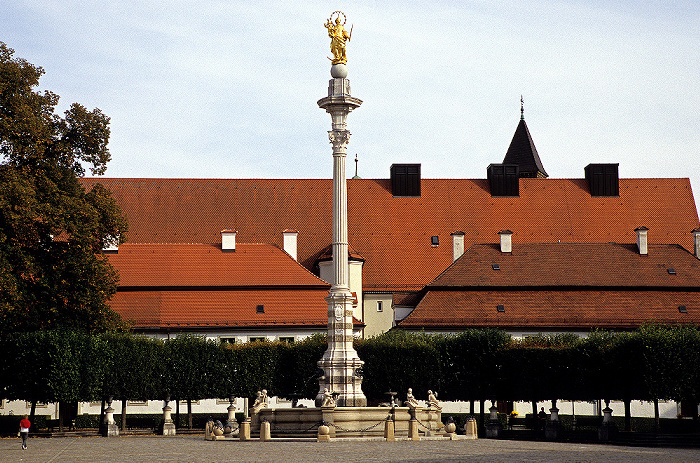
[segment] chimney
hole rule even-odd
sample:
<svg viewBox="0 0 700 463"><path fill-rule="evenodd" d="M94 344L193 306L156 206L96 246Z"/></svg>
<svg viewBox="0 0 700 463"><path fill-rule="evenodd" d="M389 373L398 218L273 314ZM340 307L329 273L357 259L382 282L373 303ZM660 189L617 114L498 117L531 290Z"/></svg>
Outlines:
<svg viewBox="0 0 700 463"><path fill-rule="evenodd" d="M648 240L647 242L648 227L642 226L635 229L635 231L637 234L637 244L640 255L648 255Z"/></svg>
<svg viewBox="0 0 700 463"><path fill-rule="evenodd" d="M236 245L236 237L237 231L228 229L221 231L221 247L222 251L235 251Z"/></svg>
<svg viewBox="0 0 700 463"><path fill-rule="evenodd" d="M283 245L284 251L288 253L294 260L297 260L297 240L298 232L297 230L285 229L283 232Z"/></svg>
<svg viewBox="0 0 700 463"><path fill-rule="evenodd" d="M508 253L512 252L512 242L511 237L513 232L509 230L503 230L497 233L500 235L500 249L502 253Z"/></svg>
<svg viewBox="0 0 700 463"><path fill-rule="evenodd" d="M458 231L451 234L453 238L453 261L456 261L464 252L464 240L465 232Z"/></svg>
<svg viewBox="0 0 700 463"><path fill-rule="evenodd" d="M693 230L692 231L693 235L694 249L694 254L696 258L700 259L700 227L697 228Z"/></svg>

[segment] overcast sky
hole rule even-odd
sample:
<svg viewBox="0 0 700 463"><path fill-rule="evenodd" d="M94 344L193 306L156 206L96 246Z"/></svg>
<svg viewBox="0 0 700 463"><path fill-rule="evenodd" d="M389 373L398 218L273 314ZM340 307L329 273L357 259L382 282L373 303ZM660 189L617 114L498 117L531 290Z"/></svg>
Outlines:
<svg viewBox="0 0 700 463"><path fill-rule="evenodd" d="M391 163L421 163L424 178L485 178L488 164L502 161L520 117L520 95L525 99L525 118L547 173L554 178L584 177L584 167L591 162L619 162L621 177L690 177L696 196L700 191L700 2L607 0L515 1L357 1L334 4L326 1L274 2L233 0L161 1L3 0L0 4L0 38L21 57L46 69L40 86L61 95L60 112L74 102L100 109L111 118L109 177L331 178L330 118L315 102L327 94L331 54L324 22L334 10L342 10L354 32L348 46L348 65L352 94L365 102L349 116L348 176L354 175L353 157L358 154L361 178L388 178Z"/></svg>

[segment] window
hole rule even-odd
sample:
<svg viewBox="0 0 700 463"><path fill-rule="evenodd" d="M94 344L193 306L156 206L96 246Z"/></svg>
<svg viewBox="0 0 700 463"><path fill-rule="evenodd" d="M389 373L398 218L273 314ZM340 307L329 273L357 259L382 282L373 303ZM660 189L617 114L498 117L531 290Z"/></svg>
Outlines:
<svg viewBox="0 0 700 463"><path fill-rule="evenodd" d="M685 305L681 305L677 307L680 313L687 313L687 307Z"/></svg>
<svg viewBox="0 0 700 463"><path fill-rule="evenodd" d="M267 339L264 337L249 337L249 342L263 342Z"/></svg>
<svg viewBox="0 0 700 463"><path fill-rule="evenodd" d="M220 337L219 339L222 344L236 344L237 340L235 337Z"/></svg>
<svg viewBox="0 0 700 463"><path fill-rule="evenodd" d="M492 265L492 269L495 270L500 270L500 265L495 263L493 264Z"/></svg>
<svg viewBox="0 0 700 463"><path fill-rule="evenodd" d="M292 335L291 337L279 337L278 340L283 343L291 344L294 343L295 339Z"/></svg>
<svg viewBox="0 0 700 463"><path fill-rule="evenodd" d="M500 304L498 305L497 306L497 311L502 313L506 312L505 311L504 305Z"/></svg>
<svg viewBox="0 0 700 463"><path fill-rule="evenodd" d="M668 274L671 275L675 275L676 273L675 269L673 268L668 268L667 271Z"/></svg>
<svg viewBox="0 0 700 463"><path fill-rule="evenodd" d="M438 246L439 244L439 237L437 236L432 236L431 239L431 245L434 246Z"/></svg>
<svg viewBox="0 0 700 463"><path fill-rule="evenodd" d="M147 401L129 400L127 402L129 406L145 406L147 405Z"/></svg>
<svg viewBox="0 0 700 463"><path fill-rule="evenodd" d="M257 305L256 309L256 313L265 313L264 305Z"/></svg>
<svg viewBox="0 0 700 463"><path fill-rule="evenodd" d="M377 312L383 312L383 301L377 301Z"/></svg>

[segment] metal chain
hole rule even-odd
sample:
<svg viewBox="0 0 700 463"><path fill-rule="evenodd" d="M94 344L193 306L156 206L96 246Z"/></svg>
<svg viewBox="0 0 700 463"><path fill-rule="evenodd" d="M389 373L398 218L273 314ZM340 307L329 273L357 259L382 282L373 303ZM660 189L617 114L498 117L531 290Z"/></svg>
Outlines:
<svg viewBox="0 0 700 463"><path fill-rule="evenodd" d="M430 423L428 423L428 426L427 426L417 418L416 419L416 420L420 426L429 431L433 431L438 432L442 430L447 426L445 425L444 425L441 427L436 429L432 429Z"/></svg>
<svg viewBox="0 0 700 463"><path fill-rule="evenodd" d="M345 432L360 433L366 432L382 424L386 420L381 420L383 421L380 421L375 424L365 428L356 430L352 430L346 429L333 423L326 423L326 425L331 426L337 429L338 430Z"/></svg>

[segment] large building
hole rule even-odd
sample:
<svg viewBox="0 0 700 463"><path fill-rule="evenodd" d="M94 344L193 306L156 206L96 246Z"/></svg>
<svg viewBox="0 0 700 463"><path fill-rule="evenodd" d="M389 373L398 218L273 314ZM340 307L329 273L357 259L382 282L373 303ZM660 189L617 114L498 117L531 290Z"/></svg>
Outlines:
<svg viewBox="0 0 700 463"><path fill-rule="evenodd" d="M550 330L584 332L594 328L631 329L647 320L700 323L700 305L697 297L668 301L670 312L656 311L629 298L677 290L679 280L689 282L683 290L691 294L698 285L697 251L692 230L698 229L698 214L688 178L619 179L617 164L581 165L581 179L549 179L522 117L502 163L488 166L485 179L423 179L418 164L393 164L388 179L348 179L349 274L351 291L357 295L356 328L364 336L376 335L399 324L407 328L451 331L470 326L501 326L517 334ZM129 220L128 241L112 252L110 260L123 277L112 305L117 312L136 322L135 329L146 332L206 332L209 336L245 340L264 336L270 339L325 331L323 294L333 277L329 263L332 237L332 179L176 179L88 178L83 181L87 188L98 182L110 189ZM557 278L549 269L568 267L568 274L589 263L596 270L594 287L616 289L619 300L603 300L586 291L560 298L556 320L543 321L543 313L552 313L542 292L526 305L515 301L524 297L522 275L538 275L539 287L527 287L527 292L550 291L554 294L577 285ZM478 308L461 297L449 299L441 282L453 275L450 283L463 292L474 281L457 281L457 266L483 271L472 259L484 253L497 253L501 231L513 230L511 254L489 258L502 263L503 271L479 275L494 296ZM222 230L235 229L237 242L278 253L275 262L251 256L247 264L235 266L233 256L221 252ZM245 286L251 292L246 309L224 310L226 294L194 290L220 286ZM271 298L280 304L279 311L257 326L247 313ZM643 265L675 266L684 271L663 281L653 279ZM644 226L649 253L645 259L633 254L638 229ZM266 276L257 286L246 282L251 271ZM505 315L492 316L498 305L505 306ZM521 274L513 274L508 259L519 266ZM678 307L684 305L688 310L680 317ZM197 321L175 324L174 319ZM497 296L510 290L511 298ZM164 265L172 271L157 272ZM308 305L304 313L297 304Z"/></svg>

